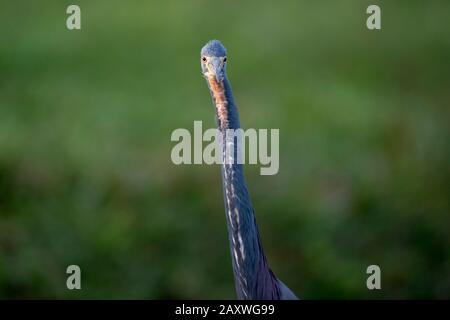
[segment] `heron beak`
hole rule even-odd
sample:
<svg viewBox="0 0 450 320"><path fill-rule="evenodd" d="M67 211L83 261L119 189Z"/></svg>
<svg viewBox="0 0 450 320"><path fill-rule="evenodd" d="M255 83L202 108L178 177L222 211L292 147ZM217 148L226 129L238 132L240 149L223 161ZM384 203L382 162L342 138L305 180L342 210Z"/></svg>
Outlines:
<svg viewBox="0 0 450 320"><path fill-rule="evenodd" d="M209 68L211 72L215 77L216 81L219 83L223 81L224 77L224 70L223 65L220 59L218 58L213 58L210 62L210 68Z"/></svg>

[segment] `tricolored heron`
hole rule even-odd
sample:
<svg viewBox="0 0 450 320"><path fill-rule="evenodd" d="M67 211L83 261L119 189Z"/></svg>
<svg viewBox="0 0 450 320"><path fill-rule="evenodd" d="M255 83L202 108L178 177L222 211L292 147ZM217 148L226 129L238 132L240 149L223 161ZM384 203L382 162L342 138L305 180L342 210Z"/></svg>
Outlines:
<svg viewBox="0 0 450 320"><path fill-rule="evenodd" d="M237 294L239 299L255 299L259 300L280 299L297 299L290 289L275 277L269 266L261 243L252 205L244 177L242 164L226 161L226 155L225 148L229 148L231 143L232 152L236 154L238 146L236 138L227 139L227 131L240 128L238 111L232 95L231 86L226 74L227 58L227 53L225 48L219 40L212 40L201 49L201 68L211 93L216 112L217 126L220 131L222 140L221 146L222 156L222 177L224 200L232 263Z"/></svg>

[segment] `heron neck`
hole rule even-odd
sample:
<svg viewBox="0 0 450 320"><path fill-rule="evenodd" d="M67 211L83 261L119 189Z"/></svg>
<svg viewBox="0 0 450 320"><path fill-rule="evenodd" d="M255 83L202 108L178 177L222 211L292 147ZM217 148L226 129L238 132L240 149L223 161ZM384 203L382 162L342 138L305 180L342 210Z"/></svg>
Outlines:
<svg viewBox="0 0 450 320"><path fill-rule="evenodd" d="M216 109L217 125L222 134L222 177L225 209L233 269L238 299L270 299L274 296L264 296L271 292L278 295L275 278L269 268L261 243L252 205L244 176L242 164L226 162L226 149L231 150L237 160L237 141L235 136L230 136L230 129L236 129L240 128L238 112L233 98L229 81L225 77L222 87L215 82L209 84ZM268 287L275 290L264 290Z"/></svg>

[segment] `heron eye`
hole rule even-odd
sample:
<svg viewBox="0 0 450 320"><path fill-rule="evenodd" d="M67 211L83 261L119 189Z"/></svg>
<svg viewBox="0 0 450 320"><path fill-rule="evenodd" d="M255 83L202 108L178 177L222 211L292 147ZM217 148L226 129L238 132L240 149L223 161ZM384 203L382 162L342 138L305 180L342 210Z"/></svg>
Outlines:
<svg viewBox="0 0 450 320"><path fill-rule="evenodd" d="M223 62L226 62L227 61L227 57L224 57L223 60Z"/></svg>
<svg viewBox="0 0 450 320"><path fill-rule="evenodd" d="M205 58L204 56L202 59L203 62L206 62L207 60L206 56Z"/></svg>

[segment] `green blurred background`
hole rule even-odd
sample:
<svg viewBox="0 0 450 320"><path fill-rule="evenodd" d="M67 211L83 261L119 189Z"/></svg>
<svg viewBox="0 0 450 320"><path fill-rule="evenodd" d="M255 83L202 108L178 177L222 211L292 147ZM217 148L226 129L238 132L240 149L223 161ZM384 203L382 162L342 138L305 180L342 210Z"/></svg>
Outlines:
<svg viewBox="0 0 450 320"><path fill-rule="evenodd" d="M280 172L274 176L261 176L257 165L246 165L246 175L266 252L274 272L302 298L450 298L450 166L449 137L450 65L450 1L239 1L11 1L0 1L0 298L235 298L225 221L219 166L173 165L170 159L172 129L183 127L192 130L194 120L204 120L204 127L214 127L214 112L207 87L200 73L199 51L206 41L215 38L222 40L229 52L228 70L244 128L280 128ZM377 3L382 9L382 31L370 31L365 27L367 5ZM80 5L82 13L82 31L66 30L66 7L73 3ZM82 290L66 290L66 266L77 263L82 268ZM373 263L382 267L382 290L368 291L366 268Z"/></svg>

